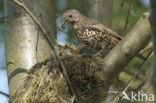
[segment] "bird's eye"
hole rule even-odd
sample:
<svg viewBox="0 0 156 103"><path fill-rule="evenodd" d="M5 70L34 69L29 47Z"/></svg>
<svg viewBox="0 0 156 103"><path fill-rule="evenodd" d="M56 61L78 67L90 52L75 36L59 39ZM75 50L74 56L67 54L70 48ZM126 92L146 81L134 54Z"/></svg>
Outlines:
<svg viewBox="0 0 156 103"><path fill-rule="evenodd" d="M74 15L69 15L69 18L72 18L73 16Z"/></svg>

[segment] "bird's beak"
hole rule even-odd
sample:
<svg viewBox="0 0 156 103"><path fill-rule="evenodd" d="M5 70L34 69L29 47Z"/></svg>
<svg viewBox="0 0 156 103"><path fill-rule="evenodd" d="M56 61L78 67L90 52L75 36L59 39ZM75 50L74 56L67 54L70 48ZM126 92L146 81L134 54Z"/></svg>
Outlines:
<svg viewBox="0 0 156 103"><path fill-rule="evenodd" d="M69 23L68 22L70 21L67 20L63 21L63 23L61 27L64 29L65 29L65 25Z"/></svg>

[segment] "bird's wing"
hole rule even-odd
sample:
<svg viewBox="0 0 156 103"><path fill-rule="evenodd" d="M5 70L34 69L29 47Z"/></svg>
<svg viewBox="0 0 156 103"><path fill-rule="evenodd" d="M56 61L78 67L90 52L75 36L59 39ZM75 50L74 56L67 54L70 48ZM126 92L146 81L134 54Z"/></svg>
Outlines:
<svg viewBox="0 0 156 103"><path fill-rule="evenodd" d="M107 34L112 36L113 37L117 38L117 39L121 40L123 37L118 34L110 29L99 22L93 19L86 19L88 20L84 20L84 23L87 28L94 29L95 31L95 29L99 31L101 31L107 33Z"/></svg>

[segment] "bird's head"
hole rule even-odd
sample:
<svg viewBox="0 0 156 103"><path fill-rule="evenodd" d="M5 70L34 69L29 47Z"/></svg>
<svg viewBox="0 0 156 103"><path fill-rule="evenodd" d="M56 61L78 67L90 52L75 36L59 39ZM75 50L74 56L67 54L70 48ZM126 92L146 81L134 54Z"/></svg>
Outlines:
<svg viewBox="0 0 156 103"><path fill-rule="evenodd" d="M70 10L65 11L62 16L63 20L62 28L65 28L65 25L70 23L75 22L79 20L80 14L77 10L72 9L68 9Z"/></svg>

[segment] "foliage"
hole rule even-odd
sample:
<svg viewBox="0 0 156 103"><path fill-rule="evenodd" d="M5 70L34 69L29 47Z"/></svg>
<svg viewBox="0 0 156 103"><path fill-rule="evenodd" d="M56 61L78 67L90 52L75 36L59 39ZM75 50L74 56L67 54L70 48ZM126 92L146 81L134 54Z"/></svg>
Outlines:
<svg viewBox="0 0 156 103"><path fill-rule="evenodd" d="M119 30L119 32L120 34L123 30L127 16L129 4L130 2L130 0L125 0L123 7L120 14L120 10L121 6L120 6L123 0L114 0L114 6L113 21L113 27L115 31L117 27ZM144 12L147 11L147 8L140 3L139 0L133 0L132 7L130 14L129 22L127 31L133 26ZM119 24L117 24L119 19L120 19Z"/></svg>

